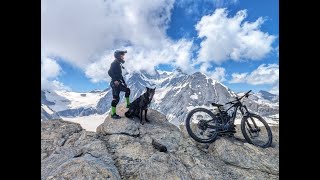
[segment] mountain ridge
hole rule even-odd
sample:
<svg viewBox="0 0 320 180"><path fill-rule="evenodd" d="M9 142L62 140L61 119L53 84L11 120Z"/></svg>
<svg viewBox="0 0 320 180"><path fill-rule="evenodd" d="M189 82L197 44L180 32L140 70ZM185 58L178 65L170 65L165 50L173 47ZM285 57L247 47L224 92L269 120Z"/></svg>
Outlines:
<svg viewBox="0 0 320 180"><path fill-rule="evenodd" d="M159 72L155 70L155 74L149 74L145 71L138 73L132 73L125 76L126 81L131 91L130 100L132 101L145 92L146 87L156 87L156 93L150 107L164 113L170 121L177 126L183 122L188 112L193 108L198 106L205 105L209 108L212 108L208 102L213 102L223 104L233 99L237 93L232 92L227 86L209 77L205 74L200 72L196 72L190 75L178 70L172 72L160 71ZM60 93L54 92L49 95L51 99L47 97L49 91L42 91L41 97L43 104L47 105L57 112L58 115L63 116L75 117L96 114L104 114L109 111L112 98L112 93L110 87L109 87L104 90L92 93ZM276 95L272 95L273 100L264 99L264 94L254 93L252 98L244 101L248 108L254 112L266 116L270 116L278 114L278 102L275 97L279 97ZM57 95L56 100L52 95L56 93ZM121 94L120 102L124 100Z"/></svg>

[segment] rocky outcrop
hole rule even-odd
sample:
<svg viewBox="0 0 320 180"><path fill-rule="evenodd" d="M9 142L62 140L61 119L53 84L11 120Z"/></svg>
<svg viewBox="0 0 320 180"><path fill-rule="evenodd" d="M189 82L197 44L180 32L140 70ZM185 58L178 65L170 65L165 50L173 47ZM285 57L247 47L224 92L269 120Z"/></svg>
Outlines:
<svg viewBox="0 0 320 180"><path fill-rule="evenodd" d="M154 179L279 179L279 160L278 131L273 129L275 141L272 147L264 149L246 143L239 130L235 138L218 138L214 143L208 144L197 143L190 138L183 128L181 130L177 127L168 122L164 115L154 110L149 110L147 118L152 122L141 125L138 119L126 119L123 114L126 110L122 104L117 108L118 114L124 118L117 120L107 117L104 122L98 127L96 133L84 131L78 124L57 120L42 122L41 133L41 163L42 167L41 171L42 179ZM167 152L161 152L152 145L153 140L167 147Z"/></svg>
<svg viewBox="0 0 320 180"><path fill-rule="evenodd" d="M69 122L61 120L53 120L49 121L43 121L41 125L41 178L46 179L120 179L119 173L114 161L109 153L104 142L100 140L95 133L86 132L79 124Z"/></svg>

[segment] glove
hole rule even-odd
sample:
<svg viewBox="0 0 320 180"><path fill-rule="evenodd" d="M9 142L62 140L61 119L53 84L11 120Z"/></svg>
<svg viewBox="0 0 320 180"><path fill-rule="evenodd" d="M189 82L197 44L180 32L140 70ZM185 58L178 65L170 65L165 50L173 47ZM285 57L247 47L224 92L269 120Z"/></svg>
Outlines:
<svg viewBox="0 0 320 180"><path fill-rule="evenodd" d="M119 85L119 81L114 81L115 86L118 86Z"/></svg>

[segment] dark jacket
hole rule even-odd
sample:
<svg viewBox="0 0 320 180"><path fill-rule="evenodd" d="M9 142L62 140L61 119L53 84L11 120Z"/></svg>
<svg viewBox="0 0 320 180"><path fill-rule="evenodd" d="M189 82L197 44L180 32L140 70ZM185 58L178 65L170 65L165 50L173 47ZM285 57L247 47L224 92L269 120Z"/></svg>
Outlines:
<svg viewBox="0 0 320 180"><path fill-rule="evenodd" d="M121 82L125 83L124 79L122 75L122 69L121 64L119 60L114 60L111 64L110 68L108 72L109 76L111 77L112 81L113 82L117 80L118 81L123 81Z"/></svg>

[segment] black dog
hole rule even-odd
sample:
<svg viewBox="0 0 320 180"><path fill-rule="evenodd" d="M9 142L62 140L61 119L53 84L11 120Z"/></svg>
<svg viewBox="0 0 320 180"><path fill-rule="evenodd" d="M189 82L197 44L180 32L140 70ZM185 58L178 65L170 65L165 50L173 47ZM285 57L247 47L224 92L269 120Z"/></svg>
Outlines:
<svg viewBox="0 0 320 180"><path fill-rule="evenodd" d="M142 117L143 109L145 112L145 118L146 122L151 122L147 119L147 115L148 105L150 104L155 92L155 89L157 88L152 89L147 87L147 91L131 103L130 102L130 107L128 111L125 114L126 117L131 118L134 116L139 117L140 119L140 123L143 124L144 124L142 121Z"/></svg>

